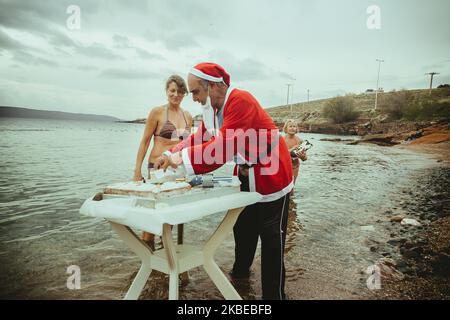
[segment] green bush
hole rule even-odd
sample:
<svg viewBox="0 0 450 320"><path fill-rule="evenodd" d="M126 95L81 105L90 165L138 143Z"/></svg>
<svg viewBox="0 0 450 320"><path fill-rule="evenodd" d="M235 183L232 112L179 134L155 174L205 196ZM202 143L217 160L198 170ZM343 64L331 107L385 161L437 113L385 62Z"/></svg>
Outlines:
<svg viewBox="0 0 450 320"><path fill-rule="evenodd" d="M418 102L417 101L405 106L401 111L401 115L398 119L402 118L403 119L414 121L414 120L418 120L421 116L422 111L422 107L420 103L416 103Z"/></svg>
<svg viewBox="0 0 450 320"><path fill-rule="evenodd" d="M334 98L327 102L324 108L323 112L323 116L330 119L335 123L343 123L350 122L355 120L359 117L359 113L356 111L354 98L350 96L346 96L344 97L340 96Z"/></svg>
<svg viewBox="0 0 450 320"><path fill-rule="evenodd" d="M403 91L394 92L383 96L380 101L380 109L385 113L389 114L392 119L404 119L414 121L439 119L446 118L450 118L450 100L440 99L434 95L430 96L426 95L415 95L409 91L401 90Z"/></svg>
<svg viewBox="0 0 450 320"><path fill-rule="evenodd" d="M429 98L424 100L418 101L416 102L418 113L416 117L408 118L411 120L432 120L437 119L450 118L450 101L439 101L435 99Z"/></svg>
<svg viewBox="0 0 450 320"><path fill-rule="evenodd" d="M412 92L404 90L399 91L394 91L390 93L379 96L380 102L379 106L381 111L388 114L391 118L396 119L400 119L404 117L407 110L411 109L411 113L416 112L413 106L415 98L414 94Z"/></svg>

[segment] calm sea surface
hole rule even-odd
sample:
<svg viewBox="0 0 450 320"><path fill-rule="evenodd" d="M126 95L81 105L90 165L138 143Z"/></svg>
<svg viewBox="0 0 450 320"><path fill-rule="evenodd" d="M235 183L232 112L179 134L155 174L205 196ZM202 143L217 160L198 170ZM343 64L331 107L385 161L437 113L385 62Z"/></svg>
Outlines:
<svg viewBox="0 0 450 320"><path fill-rule="evenodd" d="M78 211L84 200L111 183L132 179L136 154L143 129L142 125L114 123L2 118L0 125L0 298L93 299L121 299L139 265L139 259L117 238L106 221L81 216ZM302 139L307 139L315 145L309 152L309 160L302 164L291 207L288 237L286 246L287 292L291 299L330 298L361 298L367 290L360 272L380 257L368 249L373 238L380 242L389 238L384 230L360 228L373 225L385 210L399 210L397 191L411 182L416 171L429 166L431 162L420 155L403 150L366 145L353 146L319 141L333 136L312 134L301 134ZM182 299L222 299L202 268L189 271L189 280L182 282L180 293ZM185 243L193 243L206 240L224 215L219 214L185 226ZM258 251L253 269L254 273L247 283L237 283L238 290L247 300L260 297L259 265L260 259ZM167 297L167 277L155 274L141 298L158 299ZM234 256L234 243L231 235L216 255L218 263L226 273L231 268ZM72 264L81 268L81 290L69 290L66 285L69 275L65 272ZM220 170L229 173L229 167Z"/></svg>

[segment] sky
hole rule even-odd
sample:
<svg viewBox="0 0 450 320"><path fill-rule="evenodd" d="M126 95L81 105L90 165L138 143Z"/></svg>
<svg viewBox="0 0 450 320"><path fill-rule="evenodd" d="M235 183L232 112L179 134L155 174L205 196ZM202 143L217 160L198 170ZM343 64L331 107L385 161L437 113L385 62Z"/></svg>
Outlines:
<svg viewBox="0 0 450 320"><path fill-rule="evenodd" d="M146 117L151 108L166 104L165 81L171 74L178 74L186 78L189 71L195 64L206 61L215 62L221 65L230 73L233 86L251 92L265 108L287 103L287 84L291 84L290 99L293 103L306 101L308 89L312 100L359 92L376 88L379 64L376 59L384 59L380 71L380 86L385 90L427 88L429 84L428 72L438 72L434 84L450 83L450 18L450 1L446 0L291 0L229 0L225 1L169 0L48 0L44 1L24 0L0 0L0 105L70 112L109 115L128 120ZM181 105L194 115L202 113L200 107L188 95Z"/></svg>

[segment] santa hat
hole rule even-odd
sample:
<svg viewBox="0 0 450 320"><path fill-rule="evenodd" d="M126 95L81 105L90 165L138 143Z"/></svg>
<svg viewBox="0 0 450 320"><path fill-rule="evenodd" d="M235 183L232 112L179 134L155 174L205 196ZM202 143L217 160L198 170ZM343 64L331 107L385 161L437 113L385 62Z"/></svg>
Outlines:
<svg viewBox="0 0 450 320"><path fill-rule="evenodd" d="M230 86L230 75L226 72L224 68L217 64L213 63L206 62L202 63L196 65L195 67L191 69L190 73L202 79L213 82L222 82L229 86Z"/></svg>

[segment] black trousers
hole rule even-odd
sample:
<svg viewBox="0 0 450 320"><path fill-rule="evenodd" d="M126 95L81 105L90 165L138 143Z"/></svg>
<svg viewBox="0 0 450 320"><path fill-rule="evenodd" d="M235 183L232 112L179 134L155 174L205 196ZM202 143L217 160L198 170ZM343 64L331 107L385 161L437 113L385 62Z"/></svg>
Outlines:
<svg viewBox="0 0 450 320"><path fill-rule="evenodd" d="M235 251L235 262L233 268L232 274L237 277L243 277L248 276L250 268L253 262L259 237L261 240L261 268L262 298L265 300L281 300L285 299L285 294L284 290L285 284L284 250L285 244L289 202L289 193L281 198L275 201L263 203L257 203L246 207L240 215L234 227ZM248 179L240 176L242 184L241 187L242 191L248 191Z"/></svg>

